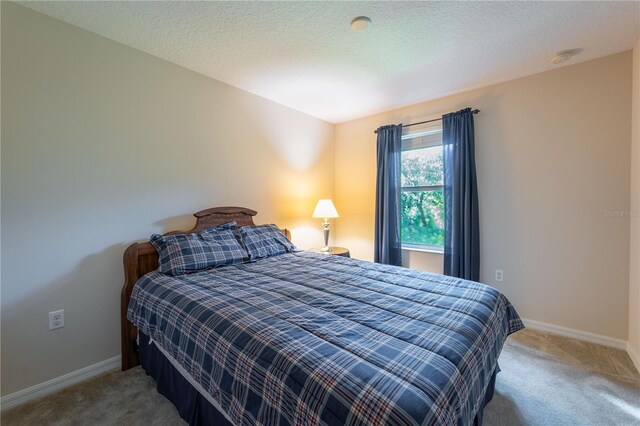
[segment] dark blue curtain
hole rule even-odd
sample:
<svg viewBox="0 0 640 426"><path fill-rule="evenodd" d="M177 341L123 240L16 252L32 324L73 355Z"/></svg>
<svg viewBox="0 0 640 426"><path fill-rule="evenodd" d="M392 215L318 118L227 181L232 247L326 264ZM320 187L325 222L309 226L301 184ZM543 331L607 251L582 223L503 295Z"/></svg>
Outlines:
<svg viewBox="0 0 640 426"><path fill-rule="evenodd" d="M460 111L443 116L443 149L444 171L445 225L444 264L444 274L474 281L479 281L480 276L479 229L479 215L474 144L474 119L470 107Z"/></svg>
<svg viewBox="0 0 640 426"><path fill-rule="evenodd" d="M383 126L377 129L377 172L376 193L374 262L401 266L402 260L400 228L401 158L401 146L402 124Z"/></svg>

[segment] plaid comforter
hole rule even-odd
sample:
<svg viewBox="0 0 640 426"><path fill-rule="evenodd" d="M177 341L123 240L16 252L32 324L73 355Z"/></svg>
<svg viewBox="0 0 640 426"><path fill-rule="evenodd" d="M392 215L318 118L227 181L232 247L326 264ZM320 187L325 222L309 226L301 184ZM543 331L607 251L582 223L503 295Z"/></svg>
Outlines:
<svg viewBox="0 0 640 426"><path fill-rule="evenodd" d="M524 327L507 299L493 287L445 276L340 257L304 252L296 252L173 278L154 271L141 278L134 288L127 317L183 366L214 398L236 424L289 425L469 425L483 402L484 392L497 365L497 359L507 335Z"/></svg>

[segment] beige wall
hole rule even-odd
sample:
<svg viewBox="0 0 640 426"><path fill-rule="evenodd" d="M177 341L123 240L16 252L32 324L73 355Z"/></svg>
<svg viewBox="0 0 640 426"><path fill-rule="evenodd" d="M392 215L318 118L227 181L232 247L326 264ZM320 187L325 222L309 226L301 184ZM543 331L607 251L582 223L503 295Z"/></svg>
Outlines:
<svg viewBox="0 0 640 426"><path fill-rule="evenodd" d="M294 242L304 248L322 243L320 223L310 218L317 198L333 197L334 179L333 126L329 124L19 6L2 1L2 249L2 395L7 394L115 356L119 354L119 294L123 279L121 255L130 242L147 238L151 233L191 227L194 221L190 214L206 207L230 205L247 206L258 210L257 223L274 222L292 229ZM65 328L48 332L48 311L65 309Z"/></svg>
<svg viewBox="0 0 640 426"><path fill-rule="evenodd" d="M354 257L372 260L375 178L375 138L372 130L383 124L417 122L468 106L482 110L476 117L476 149L479 186L481 241L481 280L500 289L509 297L521 315L526 318L620 339L627 340L629 271L629 217L607 217L604 212L629 210L631 99L631 53L627 52L571 66L340 124L335 127L335 157L336 205L342 215L336 222L338 244L349 247ZM410 253L409 266L441 271L441 255ZM494 269L504 269L504 282L494 282Z"/></svg>
<svg viewBox="0 0 640 426"><path fill-rule="evenodd" d="M633 50L632 132L631 165L631 192L630 219L631 223L630 242L630 270L629 293L629 346L634 353L636 366L640 371L640 39Z"/></svg>

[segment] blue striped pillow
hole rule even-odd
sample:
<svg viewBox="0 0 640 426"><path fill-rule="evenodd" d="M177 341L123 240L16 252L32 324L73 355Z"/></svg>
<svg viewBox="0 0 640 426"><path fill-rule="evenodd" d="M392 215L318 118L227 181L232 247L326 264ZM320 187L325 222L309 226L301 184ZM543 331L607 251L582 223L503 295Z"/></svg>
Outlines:
<svg viewBox="0 0 640 426"><path fill-rule="evenodd" d="M155 247L159 254L159 271L168 275L179 275L230 264L242 262L248 255L233 233L237 226L235 222L230 222L217 227L208 229L200 233L179 234L164 236L157 234L151 236L150 243Z"/></svg>
<svg viewBox="0 0 640 426"><path fill-rule="evenodd" d="M295 245L291 243L280 229L274 225L261 225L257 226L245 226L238 229L239 236L249 256L249 260L255 260L261 258L282 254L296 250Z"/></svg>

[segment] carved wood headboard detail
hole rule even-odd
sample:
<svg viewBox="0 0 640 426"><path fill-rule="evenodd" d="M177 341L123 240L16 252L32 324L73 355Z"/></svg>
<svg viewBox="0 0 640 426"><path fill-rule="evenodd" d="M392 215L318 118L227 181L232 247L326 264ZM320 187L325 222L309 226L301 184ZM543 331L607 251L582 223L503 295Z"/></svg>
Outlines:
<svg viewBox="0 0 640 426"><path fill-rule="evenodd" d="M125 251L123 258L125 279L121 294L121 337L122 371L126 370L139 364L136 343L138 330L127 318L127 310L132 291L135 284L143 275L158 269L158 254L154 247L148 242L132 243ZM208 209L195 213L196 221L194 228L188 231L169 231L166 235L197 232L235 220L239 226L247 226L254 225L253 218L258 212L250 209L239 207L217 207ZM285 234L290 240L291 236L288 230L284 229Z"/></svg>

